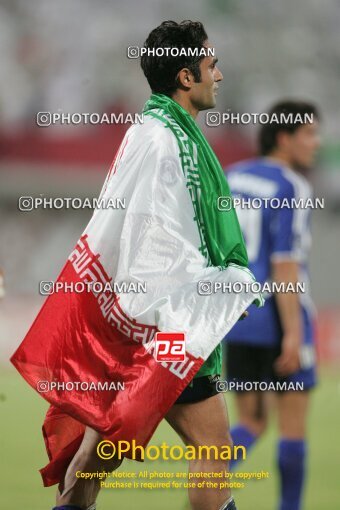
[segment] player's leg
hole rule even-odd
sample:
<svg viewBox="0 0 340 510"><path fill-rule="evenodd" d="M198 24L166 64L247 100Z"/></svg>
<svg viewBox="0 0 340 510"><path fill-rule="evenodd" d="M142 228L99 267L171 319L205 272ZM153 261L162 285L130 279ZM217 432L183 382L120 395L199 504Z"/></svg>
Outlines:
<svg viewBox="0 0 340 510"><path fill-rule="evenodd" d="M278 461L281 483L281 493L280 510L300 510L301 504L305 474L306 450L306 435L308 408L310 396L308 391L288 391L279 395L278 400L278 422L280 437L278 448Z"/></svg>
<svg viewBox="0 0 340 510"><path fill-rule="evenodd" d="M95 502L100 488L100 482L104 479L92 479L76 478L76 471L90 472L101 471L111 472L119 467L122 461L114 458L110 460L102 460L97 453L97 445L102 439L99 433L88 427L87 426L83 440L77 452L67 470L63 483L60 484L57 495L57 508L69 505L74 505L74 508L84 510L90 507L94 509Z"/></svg>
<svg viewBox="0 0 340 510"><path fill-rule="evenodd" d="M256 382L270 378L270 375L273 355L271 349L269 349L238 343L231 343L227 342L225 347L227 379L231 388L231 383L235 383L234 386L235 401L237 414L237 423L231 430L232 439L234 444L243 445L246 449L248 454L251 448L265 431L267 427L268 418L269 398L268 392L254 391L242 391L238 388L237 383ZM230 468L233 470L239 461L234 459L230 464Z"/></svg>
<svg viewBox="0 0 340 510"><path fill-rule="evenodd" d="M268 417L269 397L268 392L253 391L249 392L235 392L235 402L237 414L237 423L231 430L232 439L234 444L243 445L247 451L247 455L256 442L265 431L267 427ZM240 461L240 459L231 460L230 467L233 470Z"/></svg>
<svg viewBox="0 0 340 510"><path fill-rule="evenodd" d="M176 404L172 407L166 416L168 422L179 435L185 444L197 447L201 445L214 446L220 447L227 445L232 446L232 443L229 431L229 420L226 405L222 394L218 394L195 403ZM236 510L235 504L231 497L230 489L226 488L217 489L209 488L202 488L198 489L192 488L189 491L189 498L191 506L193 510ZM228 462L224 460L216 460L203 458L189 461L189 473L193 474L203 472L223 472L228 469ZM218 478L218 483L229 480L223 478ZM202 479L192 478L191 481L202 482Z"/></svg>
<svg viewBox="0 0 340 510"><path fill-rule="evenodd" d="M247 392L235 392L235 403L238 419L238 423L243 427L249 431L252 436L258 438L266 431L268 420L268 409L269 405L267 392L253 391Z"/></svg>
<svg viewBox="0 0 340 510"><path fill-rule="evenodd" d="M280 510L299 510L301 506L305 476L305 467L307 455L307 444L306 440L307 428L308 412L310 397L310 391L316 384L317 379L314 347L312 343L305 343L302 348L300 353L302 368L297 372L289 376L284 380L288 383L303 384L304 391L291 391L283 392L278 394L278 422L280 437L278 448L278 463L281 485L281 500L279 506Z"/></svg>

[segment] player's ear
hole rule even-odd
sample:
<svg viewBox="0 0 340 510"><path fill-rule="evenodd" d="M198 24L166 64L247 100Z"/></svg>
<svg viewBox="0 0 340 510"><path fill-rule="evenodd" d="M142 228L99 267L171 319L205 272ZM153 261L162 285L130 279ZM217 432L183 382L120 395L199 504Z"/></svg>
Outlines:
<svg viewBox="0 0 340 510"><path fill-rule="evenodd" d="M188 68L184 68L179 71L179 72L176 79L177 82L179 87L186 89L191 89L192 86L194 82L194 78L192 73L191 72Z"/></svg>

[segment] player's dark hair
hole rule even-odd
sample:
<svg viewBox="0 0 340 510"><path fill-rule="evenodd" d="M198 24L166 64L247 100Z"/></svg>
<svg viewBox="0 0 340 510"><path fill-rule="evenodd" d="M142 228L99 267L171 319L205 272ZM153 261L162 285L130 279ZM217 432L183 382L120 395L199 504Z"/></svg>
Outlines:
<svg viewBox="0 0 340 510"><path fill-rule="evenodd" d="M259 134L259 149L261 155L267 155L277 147L277 137L280 132L286 132L292 134L300 127L304 124L300 122L284 122L280 123L270 122L262 125ZM275 114L279 120L280 118L280 114L284 114L285 118L291 118L295 119L298 113L303 119L305 115L313 115L313 118L319 119L319 114L316 106L310 103L301 101L288 100L286 101L282 101L274 105L268 113L270 118ZM290 117L286 116L292 114Z"/></svg>
<svg viewBox="0 0 340 510"><path fill-rule="evenodd" d="M187 67L192 73L196 82L201 82L201 75L199 65L204 56L191 56L186 55L178 56L166 55L160 56L143 54L141 58L141 66L153 93L161 93L170 96L174 93L179 86L177 76L180 70ZM179 23L172 21L165 21L151 32L143 45L148 48L200 48L204 47L204 43L208 38L202 23L186 20Z"/></svg>

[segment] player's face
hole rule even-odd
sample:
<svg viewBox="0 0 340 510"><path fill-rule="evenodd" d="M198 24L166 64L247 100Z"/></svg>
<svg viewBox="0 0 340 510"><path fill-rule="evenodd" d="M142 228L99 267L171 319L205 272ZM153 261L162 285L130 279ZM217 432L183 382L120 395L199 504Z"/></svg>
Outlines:
<svg viewBox="0 0 340 510"><path fill-rule="evenodd" d="M307 169L313 165L320 143L319 128L319 124L316 120L311 124L306 124L297 129L291 136L289 146L290 152L290 156L293 166L295 166Z"/></svg>
<svg viewBox="0 0 340 510"><path fill-rule="evenodd" d="M193 104L199 111L215 107L218 86L218 82L222 80L223 76L216 64L218 59L212 56L207 56L202 59L200 63L201 81L199 82L195 82L191 91L191 100ZM213 48L208 42L203 45L207 48Z"/></svg>

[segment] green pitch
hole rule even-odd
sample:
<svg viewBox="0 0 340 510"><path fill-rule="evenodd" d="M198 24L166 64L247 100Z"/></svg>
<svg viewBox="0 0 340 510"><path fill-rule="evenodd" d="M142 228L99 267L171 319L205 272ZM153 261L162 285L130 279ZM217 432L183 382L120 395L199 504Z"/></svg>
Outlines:
<svg viewBox="0 0 340 510"><path fill-rule="evenodd" d="M0 454L0 478L1 482L0 499L0 508L8 510L50 510L54 503L55 487L47 489L42 487L40 475L37 470L48 462L41 433L41 426L48 404L27 385L15 371L2 371L0 378L1 445ZM315 392L312 404L310 424L310 451L308 467L308 481L305 503L305 510L318 510L322 508L338 510L340 502L340 489L338 477L339 467L339 455L337 451L339 442L340 392L340 382L332 372L324 370L321 376L321 383ZM269 434L256 446L243 466L242 471L270 471L270 480L254 481L248 482L245 489L233 491L239 510L250 510L258 506L256 502L261 502L261 510L275 510L277 495L277 480L275 470L275 459L276 441L274 428L271 427ZM185 510L187 503L186 491L182 489L176 490L143 490L106 489L101 492L98 502L98 510L111 510L115 508L122 510L132 510L135 506L139 509L152 510ZM177 461L148 461L143 464L125 460L119 470L125 471L155 470L173 472L187 470L186 463ZM165 441L169 444L180 444L176 435L164 421L158 429L151 442L156 445ZM233 421L232 396L226 394L232 423Z"/></svg>

